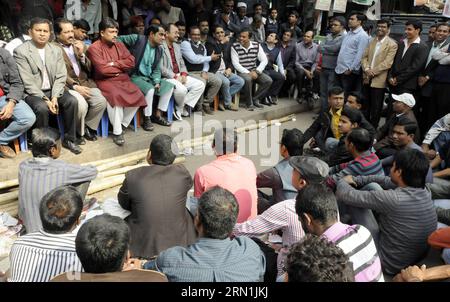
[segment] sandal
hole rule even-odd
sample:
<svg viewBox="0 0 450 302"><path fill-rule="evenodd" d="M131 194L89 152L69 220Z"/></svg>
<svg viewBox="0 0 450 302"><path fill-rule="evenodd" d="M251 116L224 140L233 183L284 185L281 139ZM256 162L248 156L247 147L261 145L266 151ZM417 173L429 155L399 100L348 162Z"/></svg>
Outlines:
<svg viewBox="0 0 450 302"><path fill-rule="evenodd" d="M171 123L164 118L160 116L159 117L153 116L152 117L152 122L163 126L171 126Z"/></svg>

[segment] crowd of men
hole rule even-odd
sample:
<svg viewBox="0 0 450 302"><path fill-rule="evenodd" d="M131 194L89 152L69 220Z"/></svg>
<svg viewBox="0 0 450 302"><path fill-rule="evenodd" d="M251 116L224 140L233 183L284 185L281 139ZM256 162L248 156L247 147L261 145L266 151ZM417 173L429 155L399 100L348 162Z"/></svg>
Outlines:
<svg viewBox="0 0 450 302"><path fill-rule="evenodd" d="M112 278L129 278L133 280L161 280L158 271L170 281L384 281L386 276L397 281L419 281L449 277L447 265L429 269L414 266L426 257L430 246L441 249L445 263L450 263L450 133L450 109L447 98L450 87L450 24L440 22L427 41L421 40L422 22L410 19L405 25L405 38L398 42L389 37L390 20L378 20L375 37L370 37L363 28L366 17L358 12L347 13L348 19L339 16L329 19L329 34L321 44L314 43L314 32L300 28L296 11L291 12L286 23L280 23L274 8L263 18L260 5L254 5L254 15L246 15L246 2L222 1L223 7L213 12L211 31L202 6L197 7L198 18L187 29L183 11L162 0L157 2L165 8L136 23L131 5L127 10L130 23L140 28L135 34L119 35L119 24L112 18L104 18L92 32L100 34L94 43L85 43L90 22L33 18L28 26L28 41L12 41L15 49L0 49L1 118L12 121L0 134L0 151L4 157L14 157L7 144L29 130L33 157L21 163L19 169L19 214L27 233L14 243L10 256L11 262L10 281L47 281L67 272L80 273L82 278L115 273ZM281 162L258 174L252 161L238 154L238 134L232 129L216 129L212 146L217 157L214 161L198 168L193 178L183 165L175 164L176 152L171 136L157 135L151 142L147 159L149 165L127 172L114 207L129 212L125 220L105 214L80 223L87 188L98 173L95 167L74 165L58 160L62 146L79 155L84 140L96 140L96 130L105 111L112 125L113 139L118 146L125 143L123 132L143 106L143 129L152 132L155 123L164 126L172 125L164 115L173 96L175 119L180 120L194 111L210 115L215 96L219 95L221 110L238 110L232 100L237 93L247 110L277 105L279 96L288 91L296 85L300 101L321 98L320 113L304 133L298 129L284 130L280 145ZM270 245L260 239L266 234L282 236L279 243ZM260 188L272 188L272 195L261 192ZM193 185L194 197L185 198ZM387 118L379 128L383 110ZM53 27L55 40L49 43ZM60 126L58 130L51 128L52 122Z"/></svg>

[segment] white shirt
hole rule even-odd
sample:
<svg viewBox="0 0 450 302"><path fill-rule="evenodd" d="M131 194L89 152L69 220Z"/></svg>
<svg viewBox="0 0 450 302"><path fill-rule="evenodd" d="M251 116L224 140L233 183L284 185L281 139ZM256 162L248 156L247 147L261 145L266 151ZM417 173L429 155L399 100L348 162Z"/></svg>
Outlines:
<svg viewBox="0 0 450 302"><path fill-rule="evenodd" d="M375 59L378 54L379 50L381 47L383 43L386 39L387 36L385 36L380 42L377 38L377 42L375 48L374 54L372 59L371 66L370 68L373 69L374 67L374 65Z"/></svg>
<svg viewBox="0 0 450 302"><path fill-rule="evenodd" d="M43 49L38 49L38 52L40 56L43 63L44 68L42 85L41 88L43 90L47 90L51 89L51 86L50 81L46 67L45 56L45 48L41 48Z"/></svg>
<svg viewBox="0 0 450 302"><path fill-rule="evenodd" d="M23 44L22 40L19 38L15 38L5 45L7 46L3 47L8 51L9 51L11 55L13 55L14 49ZM22 35L24 40L26 41L31 40L31 37L27 35Z"/></svg>
<svg viewBox="0 0 450 302"><path fill-rule="evenodd" d="M409 45L408 44L408 39L404 39L403 43L405 44L405 47L403 51L402 57L403 59L403 57L411 45L416 44L420 44L421 40L420 37L417 37L417 39Z"/></svg>

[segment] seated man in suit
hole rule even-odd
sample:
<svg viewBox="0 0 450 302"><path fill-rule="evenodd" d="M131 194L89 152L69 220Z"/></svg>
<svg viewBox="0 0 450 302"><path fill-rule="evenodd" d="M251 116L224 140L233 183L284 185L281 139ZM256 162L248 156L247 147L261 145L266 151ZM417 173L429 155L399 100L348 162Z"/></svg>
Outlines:
<svg viewBox="0 0 450 302"><path fill-rule="evenodd" d="M61 48L67 72L66 86L71 94L78 100L78 133L83 141L83 137L91 141L97 140L96 131L106 108L106 100L95 83L90 77L91 71L91 63L85 54L85 47L82 41L75 40L73 26L71 22L65 19L59 19L55 20L55 34L58 40L54 44Z"/></svg>
<svg viewBox="0 0 450 302"><path fill-rule="evenodd" d="M11 123L0 132L0 157L8 158L12 158L16 156L15 152L8 146L8 144L30 128L34 123L36 118L32 110L23 100L23 96L24 88L18 72L17 66L12 56L4 49L0 49L0 122L11 120Z"/></svg>
<svg viewBox="0 0 450 302"><path fill-rule="evenodd" d="M155 260L145 261L134 260L133 264L137 267L156 270L165 273L170 282L259 282L263 280L266 264L265 256L258 245L251 238L241 237L229 238L238 216L239 207L235 196L229 191L218 186L214 186L200 197L197 211L194 222L200 238L197 242L187 247L176 246L163 251Z"/></svg>
<svg viewBox="0 0 450 302"><path fill-rule="evenodd" d="M78 115L78 101L65 88L67 76L67 72L61 49L49 42L51 30L51 21L39 18L33 18L30 24L30 35L32 40L23 44L14 50L14 55L25 89L26 96L25 101L33 110L36 116L35 128L49 127L49 114L58 115L60 110L63 117L65 134L62 145L77 155L83 151L78 145L79 141L76 140L76 122Z"/></svg>
<svg viewBox="0 0 450 302"><path fill-rule="evenodd" d="M186 196L193 184L191 175L182 164L173 164L176 157L171 148L175 145L171 137L160 133L151 142L147 160L150 166L138 168L127 172L122 186L118 194L119 203L125 209L131 211L131 215L126 219L131 231L130 251L134 257L143 257L147 258L158 254L162 251L173 246L186 246L195 242L196 234L192 219L186 207Z"/></svg>

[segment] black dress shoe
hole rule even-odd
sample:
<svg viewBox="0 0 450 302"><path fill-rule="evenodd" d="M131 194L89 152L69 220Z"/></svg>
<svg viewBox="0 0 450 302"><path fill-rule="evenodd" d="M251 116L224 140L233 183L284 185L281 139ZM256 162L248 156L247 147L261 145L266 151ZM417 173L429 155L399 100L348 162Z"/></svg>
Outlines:
<svg viewBox="0 0 450 302"><path fill-rule="evenodd" d="M73 142L69 140L66 139L62 142L62 146L70 151L75 154L80 154L82 151L82 149L77 145Z"/></svg>
<svg viewBox="0 0 450 302"><path fill-rule="evenodd" d="M266 98L262 100L261 103L262 105L271 106L271 103L266 99L268 98Z"/></svg>
<svg viewBox="0 0 450 302"><path fill-rule="evenodd" d="M85 129L85 131L84 138L90 141L95 141L97 140L97 136L95 131L86 126Z"/></svg>
<svg viewBox="0 0 450 302"><path fill-rule="evenodd" d="M262 108L265 107L258 102L260 101L255 101L254 100L253 105L258 108Z"/></svg>
<svg viewBox="0 0 450 302"><path fill-rule="evenodd" d="M124 134L116 135L113 134L113 141L116 145L121 146L123 146L125 142L123 135Z"/></svg>
<svg viewBox="0 0 450 302"><path fill-rule="evenodd" d="M144 117L143 129L146 131L152 131L154 130L154 126L151 121L151 117Z"/></svg>
<svg viewBox="0 0 450 302"><path fill-rule="evenodd" d="M82 137L77 137L75 140L75 144L78 145L84 145L86 144L86 140Z"/></svg>

